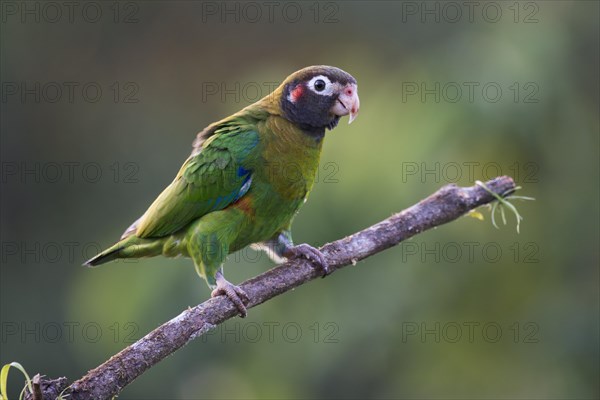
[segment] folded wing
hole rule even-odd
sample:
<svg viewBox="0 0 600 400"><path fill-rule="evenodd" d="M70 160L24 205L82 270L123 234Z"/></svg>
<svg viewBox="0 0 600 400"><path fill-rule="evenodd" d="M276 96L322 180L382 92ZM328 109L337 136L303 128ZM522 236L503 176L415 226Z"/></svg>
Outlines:
<svg viewBox="0 0 600 400"><path fill-rule="evenodd" d="M241 198L250 189L252 182L252 153L258 144L259 136L253 126L230 122L215 130L214 134L202 144L201 150L188 158L171 184L161 193L144 214L125 231L123 238L134 234L141 238L160 237L169 235L181 229L194 220L210 212L221 210Z"/></svg>

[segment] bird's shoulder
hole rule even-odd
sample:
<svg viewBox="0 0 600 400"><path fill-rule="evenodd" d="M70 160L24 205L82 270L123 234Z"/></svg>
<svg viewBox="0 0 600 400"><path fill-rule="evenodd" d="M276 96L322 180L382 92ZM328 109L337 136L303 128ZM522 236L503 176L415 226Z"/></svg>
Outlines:
<svg viewBox="0 0 600 400"><path fill-rule="evenodd" d="M217 144L221 144L226 141L235 146L235 143L231 142L231 138L247 132L252 132L259 134L259 126L267 120L271 115L269 111L263 108L253 104L230 116L209 125L197 134L193 144L192 156L198 154L208 147L210 147L212 142L217 141Z"/></svg>

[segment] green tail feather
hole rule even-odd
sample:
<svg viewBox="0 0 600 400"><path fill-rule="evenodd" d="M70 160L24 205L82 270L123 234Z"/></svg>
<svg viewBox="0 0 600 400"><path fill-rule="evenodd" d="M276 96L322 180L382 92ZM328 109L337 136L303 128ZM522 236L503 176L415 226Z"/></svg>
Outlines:
<svg viewBox="0 0 600 400"><path fill-rule="evenodd" d="M162 254L163 243L163 239L141 239L134 236L130 236L122 240L88 260L83 264L84 266L93 267L118 259L125 258L133 258L150 257Z"/></svg>

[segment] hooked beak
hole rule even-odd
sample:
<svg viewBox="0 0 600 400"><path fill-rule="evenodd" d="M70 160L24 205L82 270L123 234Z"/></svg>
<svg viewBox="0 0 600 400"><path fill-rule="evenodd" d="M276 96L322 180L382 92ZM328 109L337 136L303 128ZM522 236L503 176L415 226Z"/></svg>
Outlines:
<svg viewBox="0 0 600 400"><path fill-rule="evenodd" d="M344 87L338 97L336 103L333 107L331 111L336 115L341 117L342 116L349 115L349 124L353 122L357 115L359 111L360 102L357 91L357 85L353 83L350 83Z"/></svg>

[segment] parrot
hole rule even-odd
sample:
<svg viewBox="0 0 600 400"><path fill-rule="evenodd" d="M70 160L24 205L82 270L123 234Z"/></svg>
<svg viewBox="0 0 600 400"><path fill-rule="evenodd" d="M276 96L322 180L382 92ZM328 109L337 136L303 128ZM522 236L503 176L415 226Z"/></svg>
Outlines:
<svg viewBox="0 0 600 400"><path fill-rule="evenodd" d="M163 256L191 258L197 273L212 288L211 297L226 295L244 318L249 299L244 290L226 280L223 273L223 265L229 254L247 247L265 251L274 262L280 263L292 258L305 257L326 276L330 272L326 258L318 249L306 243L294 245L291 232L292 221L307 198L314 184L326 131L334 129L342 116L349 116L349 123L353 122L359 111L358 83L353 76L337 67L320 65L306 67L289 75L275 90L256 102L229 116L211 124L197 134L192 146L193 150L173 180L158 196L141 217L127 228L117 243L85 262L85 266L93 267L117 259Z"/></svg>

